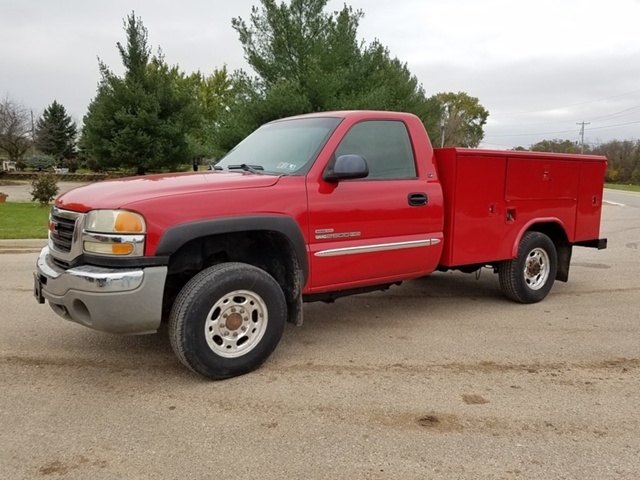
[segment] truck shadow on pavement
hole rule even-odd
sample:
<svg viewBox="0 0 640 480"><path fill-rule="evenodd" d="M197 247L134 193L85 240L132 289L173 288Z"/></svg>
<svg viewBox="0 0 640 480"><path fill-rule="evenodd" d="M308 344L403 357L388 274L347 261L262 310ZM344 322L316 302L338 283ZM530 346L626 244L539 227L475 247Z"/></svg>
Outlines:
<svg viewBox="0 0 640 480"><path fill-rule="evenodd" d="M515 306L501 295L495 275L487 272L477 280L471 275L456 273L440 273L407 282L383 292L375 292L339 299L334 304L312 303L304 305L305 322L301 327L287 325L281 343L266 364L268 368L278 368L278 363L306 354L307 347L329 345L337 351L349 347L350 342L361 342L375 341L381 334L392 338L400 328L404 335L423 334L435 323L456 321L453 317L470 315L480 306ZM115 375L138 375L131 371L159 372L163 376L200 381L204 379L185 368L173 354L169 339L167 322L163 322L155 335L121 336L92 331L75 325L65 325L68 330L66 337L74 346L72 355L40 357L36 356L9 359L9 362L81 368L97 368Z"/></svg>

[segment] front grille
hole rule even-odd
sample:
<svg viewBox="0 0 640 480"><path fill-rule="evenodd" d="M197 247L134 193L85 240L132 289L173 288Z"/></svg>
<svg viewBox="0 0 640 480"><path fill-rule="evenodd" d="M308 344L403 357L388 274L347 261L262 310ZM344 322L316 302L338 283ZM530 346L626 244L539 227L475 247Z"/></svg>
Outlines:
<svg viewBox="0 0 640 480"><path fill-rule="evenodd" d="M59 210L54 208L51 213L50 217L51 223L50 234L50 238L56 250L67 253L70 252L72 244L76 220L78 218L69 218L71 215L61 215Z"/></svg>

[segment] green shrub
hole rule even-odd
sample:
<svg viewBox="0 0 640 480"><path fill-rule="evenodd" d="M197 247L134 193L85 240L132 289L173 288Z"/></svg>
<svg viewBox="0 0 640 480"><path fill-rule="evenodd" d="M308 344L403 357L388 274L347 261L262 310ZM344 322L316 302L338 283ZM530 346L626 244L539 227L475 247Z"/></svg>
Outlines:
<svg viewBox="0 0 640 480"><path fill-rule="evenodd" d="M609 183L615 183L619 180L620 175L618 170L611 167L610 167L606 170L605 177L605 181Z"/></svg>
<svg viewBox="0 0 640 480"><path fill-rule="evenodd" d="M57 185L56 180L54 175L50 173L40 175L31 181L32 190L31 191L31 196L33 200L38 202L42 205L46 205L52 202L59 192L59 188Z"/></svg>
<svg viewBox="0 0 640 480"><path fill-rule="evenodd" d="M26 161L27 166L31 168L35 169L39 171L47 170L55 165L55 160L53 157L45 155L34 155L36 156L29 157Z"/></svg>

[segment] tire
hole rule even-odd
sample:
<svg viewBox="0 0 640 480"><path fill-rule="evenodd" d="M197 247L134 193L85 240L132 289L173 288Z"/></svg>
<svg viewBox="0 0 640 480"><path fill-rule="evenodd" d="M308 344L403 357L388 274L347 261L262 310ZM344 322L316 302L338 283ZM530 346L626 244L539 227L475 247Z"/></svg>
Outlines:
<svg viewBox="0 0 640 480"><path fill-rule="evenodd" d="M207 268L193 277L180 291L172 308L169 320L169 335L172 348L182 363L191 370L210 379L223 379L245 374L258 368L275 349L281 338L285 325L287 308L282 290L274 278L259 268L241 263L224 263Z"/></svg>
<svg viewBox="0 0 640 480"><path fill-rule="evenodd" d="M554 244L548 236L539 232L528 232L523 235L519 245L517 258L501 262L499 269L499 277L500 285L504 293L509 299L524 304L537 303L544 299L552 288L557 272L557 252Z"/></svg>

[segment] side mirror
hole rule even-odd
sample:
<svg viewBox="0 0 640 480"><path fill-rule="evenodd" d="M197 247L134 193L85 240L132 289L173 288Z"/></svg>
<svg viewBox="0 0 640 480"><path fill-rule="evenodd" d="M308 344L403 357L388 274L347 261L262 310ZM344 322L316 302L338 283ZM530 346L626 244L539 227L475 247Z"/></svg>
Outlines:
<svg viewBox="0 0 640 480"><path fill-rule="evenodd" d="M370 174L366 160L363 156L355 154L349 154L334 158L330 161L323 175L323 180L327 182L337 182L341 180L365 178Z"/></svg>

